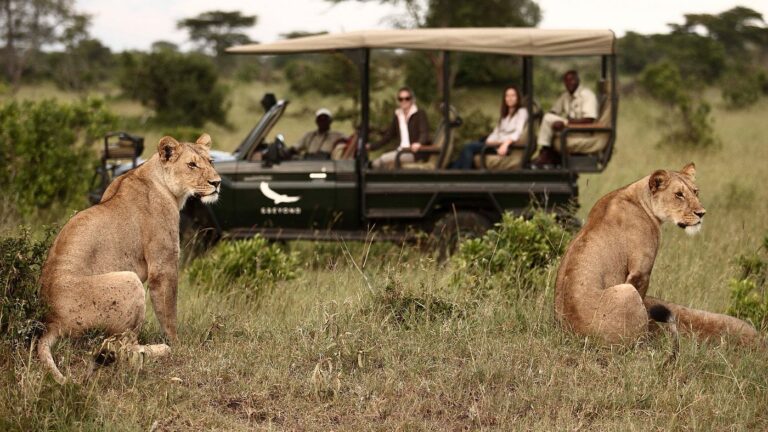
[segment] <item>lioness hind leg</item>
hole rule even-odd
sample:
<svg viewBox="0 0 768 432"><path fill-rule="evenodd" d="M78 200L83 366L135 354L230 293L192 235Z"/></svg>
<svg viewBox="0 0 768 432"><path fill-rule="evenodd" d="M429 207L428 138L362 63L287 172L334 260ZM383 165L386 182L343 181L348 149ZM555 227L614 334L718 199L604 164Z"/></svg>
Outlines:
<svg viewBox="0 0 768 432"><path fill-rule="evenodd" d="M622 343L634 341L646 332L648 325L648 316L642 299L636 288L630 284L620 284L602 290L596 301L596 305L590 326L590 332L609 343Z"/></svg>
<svg viewBox="0 0 768 432"><path fill-rule="evenodd" d="M57 382L62 383L67 381L56 366L51 354L52 347L59 336L78 336L89 329L103 328L111 335L121 333L127 330L138 332L144 320L145 312L145 294L143 286L137 275L132 272L114 272L99 275L83 277L65 277L58 281L57 285L48 289L52 294L48 300L51 311L46 331L39 341L37 351L38 357L50 370Z"/></svg>

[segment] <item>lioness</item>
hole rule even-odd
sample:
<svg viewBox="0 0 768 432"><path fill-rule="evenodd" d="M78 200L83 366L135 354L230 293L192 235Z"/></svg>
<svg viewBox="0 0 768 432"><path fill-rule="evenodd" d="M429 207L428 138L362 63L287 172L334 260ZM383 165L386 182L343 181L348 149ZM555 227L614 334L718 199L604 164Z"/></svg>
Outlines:
<svg viewBox="0 0 768 432"><path fill-rule="evenodd" d="M159 140L156 154L143 164L116 179L106 190L100 203L77 214L64 226L53 243L41 274L41 295L48 308L45 333L38 342L37 356L49 367L58 383L66 380L53 361L51 347L59 336L76 336L91 328L103 328L110 336L127 330L138 332L145 318L145 294L143 282L148 281L153 307L164 332L172 342L176 339L176 302L179 249L179 211L190 196L199 196L204 203L214 203L218 198L221 180L214 168L209 153L211 138L204 133L195 143L180 143L169 135ZM149 355L160 355L169 352L169 348L162 344L135 348Z"/></svg>
<svg viewBox="0 0 768 432"><path fill-rule="evenodd" d="M610 343L634 340L648 330L649 319L677 324L680 330L706 337L733 336L743 342L761 341L760 336L751 325L733 317L688 308L646 296L653 266L660 242L661 224L669 220L692 235L699 231L705 211L698 198L698 189L695 183L695 166L691 162L679 172L659 170L627 186L612 192L601 198L590 211L586 224L570 244L559 268L555 291L555 318L565 327L579 334L597 336Z"/></svg>

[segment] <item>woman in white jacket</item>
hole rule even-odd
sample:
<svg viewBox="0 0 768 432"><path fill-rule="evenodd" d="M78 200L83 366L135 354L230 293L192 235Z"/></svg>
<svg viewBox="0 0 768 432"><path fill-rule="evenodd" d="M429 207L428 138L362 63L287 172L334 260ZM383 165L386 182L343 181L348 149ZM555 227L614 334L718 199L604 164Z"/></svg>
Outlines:
<svg viewBox="0 0 768 432"><path fill-rule="evenodd" d="M518 142L528 119L528 113L526 109L521 107L521 99L519 91L516 86L508 86L503 93L500 111L500 117L495 128L485 140L480 140L469 143L464 146L459 158L451 166L451 168L460 169L471 169L474 156L480 152L485 145L495 150L495 153L503 156L507 154L510 146Z"/></svg>

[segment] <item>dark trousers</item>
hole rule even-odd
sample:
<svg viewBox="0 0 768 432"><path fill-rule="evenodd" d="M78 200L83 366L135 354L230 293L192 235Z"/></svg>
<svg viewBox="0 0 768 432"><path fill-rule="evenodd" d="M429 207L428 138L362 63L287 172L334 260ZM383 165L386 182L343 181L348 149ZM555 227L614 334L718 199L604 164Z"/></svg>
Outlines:
<svg viewBox="0 0 768 432"><path fill-rule="evenodd" d="M486 142L479 140L466 144L463 148L458 159L451 164L450 168L455 169L472 169L474 156L480 153ZM495 148L491 148L494 154L495 152Z"/></svg>

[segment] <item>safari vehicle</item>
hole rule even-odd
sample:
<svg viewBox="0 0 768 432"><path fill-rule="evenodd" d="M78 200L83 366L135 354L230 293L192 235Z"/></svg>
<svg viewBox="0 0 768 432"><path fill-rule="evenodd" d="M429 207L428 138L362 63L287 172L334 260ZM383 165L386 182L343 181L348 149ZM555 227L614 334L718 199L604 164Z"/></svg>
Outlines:
<svg viewBox="0 0 768 432"><path fill-rule="evenodd" d="M246 237L258 234L273 239L364 239L375 230L377 239L400 238L413 230L454 235L462 231L478 232L486 229L506 211L520 213L527 210L533 199L553 212L564 213L577 202L579 173L604 171L611 158L616 136L617 107L615 37L611 30L548 30L523 28L462 28L366 31L323 35L234 47L227 51L233 54L270 55L334 52L342 52L357 65L361 77L359 133L354 142L354 158L347 160L293 160L281 158L279 149L283 146L280 121L291 103L282 99L271 107L232 154L214 153L216 168L222 177L221 200L214 206L202 206L192 200L182 212L188 224L207 229L215 236ZM452 52L469 52L521 56L523 82L521 88L529 113L537 113L535 101L534 58L538 56L597 56L601 62L600 119L587 132L604 136L604 145L593 154L568 154L566 142L572 131L566 128L560 134L563 161L561 166L545 170L532 170L529 163L535 151L536 115L530 116L524 141L508 156L486 155L477 158L476 167L470 170L447 170L454 145L453 130L461 126L461 118L450 102L449 67ZM370 56L373 49L437 50L443 57L442 120L433 134L433 149L425 161L397 165L393 170L373 170L366 147L370 132Z"/></svg>

